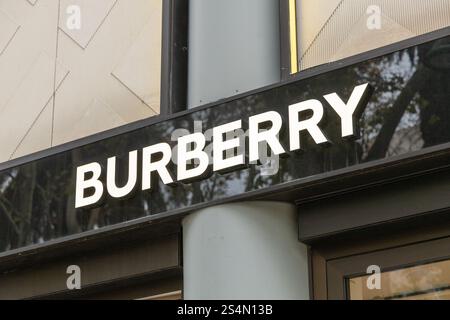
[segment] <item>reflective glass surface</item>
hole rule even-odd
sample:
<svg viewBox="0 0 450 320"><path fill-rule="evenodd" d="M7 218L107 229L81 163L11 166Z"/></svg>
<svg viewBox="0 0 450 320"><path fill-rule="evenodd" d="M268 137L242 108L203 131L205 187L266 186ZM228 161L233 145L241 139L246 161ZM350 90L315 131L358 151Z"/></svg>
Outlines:
<svg viewBox="0 0 450 320"><path fill-rule="evenodd" d="M349 291L351 300L450 300L450 260L438 262L386 272L380 274L380 279L378 284L367 276L354 278L349 280Z"/></svg>
<svg viewBox="0 0 450 320"><path fill-rule="evenodd" d="M0 252L23 247L120 223L220 199L289 182L302 183L302 178L309 177L359 164L400 155L450 142L450 54L449 49L450 37L441 39L308 78L269 89L185 115L136 130L0 172ZM320 126L333 143L324 148L313 143L310 137L305 136L304 152L277 159L275 166L263 166L251 165L243 169L225 174L213 174L205 180L172 186L164 185L160 182L152 192L136 191L131 198L120 200L106 198L102 206L86 209L74 209L76 167L95 161L106 167L107 157L119 156L119 174L126 179L128 152L165 141L175 147L177 139L173 133L189 133L199 129L200 122L203 131L241 118L246 129L249 116L273 110L277 111L287 120L288 105L310 99L320 99L325 107L325 117ZM369 82L374 90L367 105L359 116L360 138L350 140L341 138L340 119L324 100L323 95L335 92L346 102L354 87ZM280 136L285 146L286 137Z"/></svg>

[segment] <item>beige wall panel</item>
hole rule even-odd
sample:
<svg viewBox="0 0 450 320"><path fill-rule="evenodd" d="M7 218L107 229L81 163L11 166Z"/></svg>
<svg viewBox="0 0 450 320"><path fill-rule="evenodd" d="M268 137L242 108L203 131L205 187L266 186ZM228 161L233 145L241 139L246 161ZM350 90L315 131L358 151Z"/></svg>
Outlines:
<svg viewBox="0 0 450 320"><path fill-rule="evenodd" d="M111 79L109 85L109 90L112 94L107 95L103 97L103 101L104 101L121 116L121 118L125 120L128 123L156 115L156 113L135 94L120 81L111 74Z"/></svg>
<svg viewBox="0 0 450 320"><path fill-rule="evenodd" d="M72 132L69 134L69 138L72 137L75 139L80 136L93 134L100 131L104 131L118 126L124 125L125 121L113 110L107 105L103 102L96 98L95 97L89 105L81 119L81 120L74 123L73 124Z"/></svg>
<svg viewBox="0 0 450 320"><path fill-rule="evenodd" d="M127 123L155 115L156 113L128 88L112 75L113 70L123 61L123 57L128 53L136 42L143 29L148 23L149 19L153 19L155 6L148 4L155 1L137 0L130 1L119 0L105 18L86 49L81 48L74 40L61 31L59 35L59 52L58 57L71 71L69 78L56 97L54 140L54 144L60 144L117 126L117 122ZM102 106L107 105L113 116L109 117L101 116L102 126L97 125L99 118L89 121L92 127L79 123L86 120L86 115L103 114L106 109L102 107L98 114L92 110L92 102L96 99L103 102L95 105ZM147 75L151 73L151 56L143 56L140 61L142 65L135 66L136 79L145 79ZM153 36L150 31L146 32L149 43ZM144 88L147 84L136 83ZM155 66L158 72L161 67ZM140 43L145 47L146 43Z"/></svg>
<svg viewBox="0 0 450 320"><path fill-rule="evenodd" d="M61 0L60 21L59 25L61 30L64 32L83 48L86 48L103 22L107 17L109 13L113 8L117 1L118 0ZM69 29L67 25L67 21L71 14L68 10L72 6L77 6L80 8L81 18L81 29Z"/></svg>
<svg viewBox="0 0 450 320"><path fill-rule="evenodd" d="M388 17L384 15L381 15L382 28L378 30L370 30L366 27L367 19L364 15L361 17L350 30L346 38L343 42L337 49L335 54L331 58L333 61L345 58L360 52L363 52L375 49L386 45L387 44L396 42L410 38L415 36L415 33L414 33Z"/></svg>
<svg viewBox="0 0 450 320"><path fill-rule="evenodd" d="M0 3L0 9L4 12L21 27L15 35L6 49L0 57L0 110L2 110L15 93L20 84L36 60L39 54L44 51L50 59L54 59L56 47L57 3L53 0L41 0L34 6L30 5L27 1L7 0L2 0ZM27 112L27 106L19 106L23 112ZM10 118L10 120L19 123L21 119L16 119ZM0 142L5 138L0 136ZM51 79L51 83L53 86L53 79ZM3 154L0 158L4 158Z"/></svg>
<svg viewBox="0 0 450 320"><path fill-rule="evenodd" d="M32 67L17 89L12 97L0 112L0 124L1 150L0 161L4 161L9 160L11 156L34 123L41 112L48 103L52 99L54 82L53 84L55 62L46 53L41 53L37 58ZM56 87L60 84L66 76L67 72L58 72L59 77L56 81Z"/></svg>
<svg viewBox="0 0 450 320"><path fill-rule="evenodd" d="M450 0L343 0L339 1L321 0L298 0L299 19L298 23L299 51L299 64L301 70L327 63L346 57L412 37L446 27L450 25ZM367 22L374 12L368 12L368 7L376 5L380 10L380 16L381 24L380 28L368 28Z"/></svg>
<svg viewBox="0 0 450 320"><path fill-rule="evenodd" d="M51 127L52 121L53 99L52 97L32 126L29 131L23 139L18 148L12 155L12 158L19 157L44 149L51 147L51 131L47 128Z"/></svg>
<svg viewBox="0 0 450 320"><path fill-rule="evenodd" d="M0 161L21 156L131 122L159 114L162 7L162 0L36 0L0 0L0 107L0 142L2 146L0 153ZM69 30L67 20L71 15L67 11L68 5L78 5L81 10L81 30ZM55 83L58 89L53 100Z"/></svg>
<svg viewBox="0 0 450 320"><path fill-rule="evenodd" d="M160 13L162 4L161 2L157 4L154 12L148 22L144 27L139 36L128 51L114 71L113 75L157 113L159 113L160 107L160 83L161 73L158 67L161 63L161 53L159 49L162 37L151 36L156 29L161 35L162 17ZM142 72L142 69L147 70L147 72Z"/></svg>
<svg viewBox="0 0 450 320"><path fill-rule="evenodd" d="M298 44L300 49L309 47L319 32L342 0L296 0L298 13L297 17L298 23L298 32L301 33Z"/></svg>
<svg viewBox="0 0 450 320"><path fill-rule="evenodd" d="M13 38L20 27L17 22L16 22L9 17L4 11L0 9L0 56L6 49L6 48L10 42Z"/></svg>
<svg viewBox="0 0 450 320"><path fill-rule="evenodd" d="M17 146L16 149L10 157L11 159L24 156L45 149L50 148L52 144L52 127L54 104L53 94L46 106L41 111L36 118L31 126L21 140ZM66 80L69 74L68 70L57 63L56 76L57 82L55 83L56 87L56 93L58 92L62 85Z"/></svg>

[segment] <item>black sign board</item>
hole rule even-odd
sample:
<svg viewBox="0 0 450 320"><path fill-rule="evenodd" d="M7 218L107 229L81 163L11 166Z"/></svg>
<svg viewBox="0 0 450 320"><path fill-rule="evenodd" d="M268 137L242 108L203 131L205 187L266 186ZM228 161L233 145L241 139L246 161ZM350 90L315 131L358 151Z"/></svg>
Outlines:
<svg viewBox="0 0 450 320"><path fill-rule="evenodd" d="M362 62L348 60L345 64L331 64L326 72L300 74L296 79L177 115L172 117L147 120L123 129L120 133L79 146L37 154L32 161L20 160L3 165L0 175L0 252L46 244L50 240L60 239L126 222L167 217L201 204L206 205L234 197L289 184L302 184L305 178L315 177L319 180L323 174L346 168L350 169L382 159L391 159L450 143L450 69L449 36L408 47L382 55L374 53ZM203 170L195 179L162 181L156 171L152 177L152 186L144 191L142 187L142 164L143 148L163 143L171 147L171 161L164 164L172 178L177 176L178 138L198 132L205 138L204 152L213 148L213 129L240 120L244 163L224 170ZM277 138L285 153L273 154L270 143L265 156L255 162L249 160L249 137L246 133L251 117L276 111L282 122ZM293 148L291 107L305 101L317 101L322 107L320 120L316 124L326 138L324 142L308 130L297 130L298 137L302 142L302 148ZM95 204L76 206L77 168L94 163L100 166L99 180L105 191ZM343 119L329 101L331 93L345 104L349 103L358 86L367 89L358 99L358 108L355 112L354 135L345 134ZM119 186L124 186L129 179L130 154L136 150L136 182L125 196L112 197L106 192L108 160L114 158L115 167L113 180ZM315 116L312 109L297 114L296 122L310 119ZM94 173L87 170L82 178L89 181ZM185 169L194 168L199 165L194 158ZM83 196L87 197L96 191L85 188ZM229 150L228 158L239 154L237 150ZM270 130L274 123L270 124L266 129L261 122L259 129ZM225 149L223 159L227 158Z"/></svg>

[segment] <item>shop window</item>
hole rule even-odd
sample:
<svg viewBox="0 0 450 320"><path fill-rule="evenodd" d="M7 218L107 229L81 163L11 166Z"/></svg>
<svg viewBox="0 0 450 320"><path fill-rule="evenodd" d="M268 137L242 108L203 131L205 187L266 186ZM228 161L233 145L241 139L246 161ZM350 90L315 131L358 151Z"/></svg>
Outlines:
<svg viewBox="0 0 450 320"><path fill-rule="evenodd" d="M367 285L371 283L371 278L374 275L352 278L348 280L349 292L351 300L374 300L378 299L409 300L450 300L450 260L426 264L385 272L380 274L380 286L378 290Z"/></svg>
<svg viewBox="0 0 450 320"><path fill-rule="evenodd" d="M450 240L449 236L450 222L439 220L442 225L433 225L431 218L429 223L411 221L409 225L423 224L419 227L401 228L399 223L395 232L385 232L374 237L361 235L353 239L339 240L312 246L312 255L314 294L314 299L347 300L446 300L450 299ZM448 237L432 239L444 235Z"/></svg>

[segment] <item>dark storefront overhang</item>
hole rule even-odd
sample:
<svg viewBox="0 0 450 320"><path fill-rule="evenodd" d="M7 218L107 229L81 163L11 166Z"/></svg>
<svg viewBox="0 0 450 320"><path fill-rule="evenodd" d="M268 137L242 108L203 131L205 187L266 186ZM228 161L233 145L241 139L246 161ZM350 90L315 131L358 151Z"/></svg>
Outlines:
<svg viewBox="0 0 450 320"><path fill-rule="evenodd" d="M0 250L0 269L7 269L26 260L37 261L51 256L89 250L118 243L179 232L182 217L197 209L234 201L259 200L291 201L303 206L316 200L338 195L346 196L349 192L447 169L450 163L450 119L448 115L449 92L448 87L449 70L429 66L444 45L449 46L450 27L441 30L333 63L308 70L284 82L170 116L162 116L134 123L0 165L1 196L10 203L2 206L2 224ZM164 141L171 146L175 144L171 133L178 129L194 132L194 121L201 122L204 130L240 119L244 121L250 116L275 110L286 120L289 105L310 99L318 99L326 104L322 97L335 91L344 101L348 100L355 86L369 82L374 91L359 118L362 136L352 139L341 139L339 118L331 110L325 109L325 121L320 125L333 143L325 147L317 145L307 137L303 137L307 143L304 151L279 158L279 172L270 176L260 176L253 165L226 173L214 173L205 179L186 184L166 185L159 183L158 189L151 192L136 191L130 198L118 200L106 198L101 206L75 210L75 177L77 167L93 162L101 163L105 169L107 157L117 156L121 167L127 167L128 152ZM423 134L421 142L390 152L388 147L393 139L402 139L402 130L415 127ZM305 223L300 225L300 239L310 241L324 234L330 234L353 229L366 223L355 221L354 225L304 232ZM376 224L393 218L378 215L368 224ZM52 198L48 199L34 189L51 190ZM69 215L77 221L77 226L66 226ZM103 217L93 224L88 220L93 214ZM437 209L442 209L449 204L433 201ZM25 218L22 213L27 213L22 227L18 228L15 221ZM316 223L317 216L312 215L306 222ZM405 128L398 128L403 118L405 123ZM286 137L281 133L280 141L285 143Z"/></svg>

